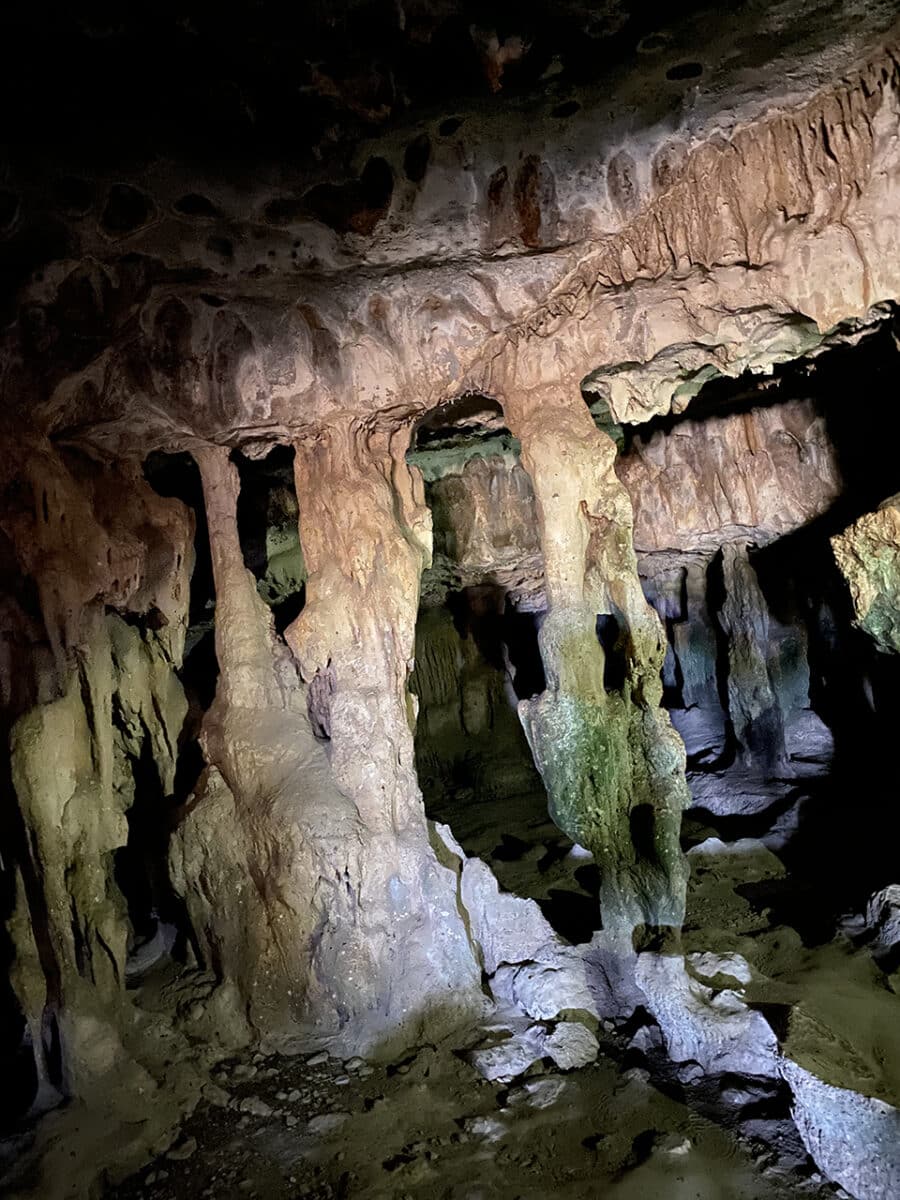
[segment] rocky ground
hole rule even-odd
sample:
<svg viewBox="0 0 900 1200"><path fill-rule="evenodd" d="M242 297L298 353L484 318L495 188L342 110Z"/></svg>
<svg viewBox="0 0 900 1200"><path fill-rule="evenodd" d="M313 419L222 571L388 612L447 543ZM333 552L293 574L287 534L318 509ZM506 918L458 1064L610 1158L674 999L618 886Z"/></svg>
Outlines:
<svg viewBox="0 0 900 1200"><path fill-rule="evenodd" d="M221 1065L207 1099L185 1123L173 1146L134 1177L106 1191L106 1200L167 1200L342 1197L541 1198L549 1196L684 1200L786 1200L790 1197L826 1198L845 1194L818 1176L786 1116L740 1116L735 1106L730 1129L710 1119L709 1098L672 1080L654 1082L636 1050L626 1050L626 1037L601 1030L601 1052L596 1064L565 1074L539 1063L512 1084L487 1083L465 1060L465 1050L485 1038L480 1029L449 1044L424 1047L389 1065L337 1060L320 1053L306 1059L256 1055ZM758 1112L777 1112L782 1101L778 1097L756 1104Z"/></svg>

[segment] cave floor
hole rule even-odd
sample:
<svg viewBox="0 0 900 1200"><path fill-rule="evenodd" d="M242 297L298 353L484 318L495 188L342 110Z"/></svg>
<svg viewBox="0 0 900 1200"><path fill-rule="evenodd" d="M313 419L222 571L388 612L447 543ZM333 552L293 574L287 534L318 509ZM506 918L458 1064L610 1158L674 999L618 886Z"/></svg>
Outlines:
<svg viewBox="0 0 900 1200"><path fill-rule="evenodd" d="M798 1196L818 1200L846 1194L817 1174L798 1137L784 1091L761 1092L757 1103L723 1104L721 1092L701 1081L685 1088L661 1052L640 1052L632 1039L644 1020L639 1014L631 1024L599 1028L600 1058L589 1067L562 1073L547 1058L511 1084L489 1083L468 1063L466 1052L484 1042L486 1025L459 1031L441 1045L420 1047L399 1061L384 1063L343 1062L320 1053L310 1058L254 1055L221 1064L201 1105L184 1122L174 1146L129 1179L106 1191L107 1200L185 1200L197 1197L398 1197L484 1198L607 1197L659 1200L771 1200ZM589 852L573 844L550 820L542 792L482 797L462 788L430 806L430 816L448 823L468 854L485 859L505 889L536 900L558 932L573 941L589 941L597 925L598 871ZM706 822L715 816L704 807L685 816L688 841L722 850L696 861L691 907L701 929L708 909L727 913L731 934L750 931L759 938L768 917L732 890L737 881L727 848ZM781 830L797 779L771 780L762 790L732 773L725 782L749 796L745 819ZM708 774L694 783L716 783ZM760 841L753 854L767 854Z"/></svg>
<svg viewBox="0 0 900 1200"><path fill-rule="evenodd" d="M770 1121L765 1138L744 1138L654 1087L644 1069L622 1069L623 1043L619 1035L601 1031L601 1056L593 1066L563 1074L536 1067L513 1086L486 1083L460 1055L483 1032L473 1029L437 1046L427 1046L390 1065L340 1061L320 1054L309 1059L274 1056L230 1061L218 1068L212 1102L204 1101L185 1122L173 1147L134 1176L106 1192L106 1200L173 1200L314 1197L478 1198L614 1197L618 1200L780 1200L799 1196L818 1200L842 1194L814 1172L788 1120Z"/></svg>

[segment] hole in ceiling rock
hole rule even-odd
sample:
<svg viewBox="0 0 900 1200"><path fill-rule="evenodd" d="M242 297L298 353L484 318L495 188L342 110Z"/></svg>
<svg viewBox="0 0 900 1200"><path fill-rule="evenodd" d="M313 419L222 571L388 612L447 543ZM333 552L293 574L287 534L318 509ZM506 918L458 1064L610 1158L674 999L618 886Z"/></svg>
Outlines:
<svg viewBox="0 0 900 1200"><path fill-rule="evenodd" d="M451 136L459 130L463 123L462 118L452 117L444 120L440 123L438 131L441 136L446 137Z"/></svg>
<svg viewBox="0 0 900 1200"><path fill-rule="evenodd" d="M369 236L389 210L394 184L393 173L385 158L374 157L369 159L358 180L341 185L321 184L307 192L303 199L309 212L322 222L339 233L353 233Z"/></svg>
<svg viewBox="0 0 900 1200"><path fill-rule="evenodd" d="M234 255L234 249L232 241L222 237L214 236L207 239L206 245L207 249L217 256L225 264L232 262Z"/></svg>
<svg viewBox="0 0 900 1200"><path fill-rule="evenodd" d="M581 110L581 104L575 100L569 100L555 107L551 112L552 117L560 119L569 117Z"/></svg>
<svg viewBox="0 0 900 1200"><path fill-rule="evenodd" d="M669 43L670 39L664 34L653 33L648 35L641 40L638 46L639 52L654 53L665 48Z"/></svg>
<svg viewBox="0 0 900 1200"><path fill-rule="evenodd" d="M221 215L216 205L207 197L198 193L188 193L179 198L174 205L175 211L184 216L195 218L215 218Z"/></svg>
<svg viewBox="0 0 900 1200"><path fill-rule="evenodd" d="M100 221L102 229L108 234L116 237L125 236L138 230L150 222L153 217L155 209L152 200L143 192L127 184L115 184L110 188Z"/></svg>
<svg viewBox="0 0 900 1200"><path fill-rule="evenodd" d="M666 70L666 78L671 81L680 81L698 78L703 74L703 65L697 62L685 62L674 65Z"/></svg>

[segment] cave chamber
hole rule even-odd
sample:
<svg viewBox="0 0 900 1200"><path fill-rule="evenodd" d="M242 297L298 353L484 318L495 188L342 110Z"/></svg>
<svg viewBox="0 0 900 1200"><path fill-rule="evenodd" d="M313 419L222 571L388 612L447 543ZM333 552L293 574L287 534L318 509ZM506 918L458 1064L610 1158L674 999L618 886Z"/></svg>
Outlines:
<svg viewBox="0 0 900 1200"><path fill-rule="evenodd" d="M900 37L891 0L758 4L715 14L684 0L665 19L634 3L507 6L484 12L449 4L217 11L214 21L155 12L43 22L43 10L0 16L10 123L0 175L0 716L4 746L0 816L0 1187L22 1200L351 1197L695 1196L707 1200L894 1200L900 1193L900 885L893 740L900 694L900 418L894 396L900 340ZM33 84L34 39L45 45L40 89Z"/></svg>

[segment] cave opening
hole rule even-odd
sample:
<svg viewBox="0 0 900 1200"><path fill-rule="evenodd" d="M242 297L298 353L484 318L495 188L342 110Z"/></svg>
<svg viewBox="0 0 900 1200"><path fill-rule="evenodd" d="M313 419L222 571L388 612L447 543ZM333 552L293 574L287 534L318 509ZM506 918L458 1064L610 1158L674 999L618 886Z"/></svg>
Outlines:
<svg viewBox="0 0 900 1200"><path fill-rule="evenodd" d="M552 926L572 943L588 942L600 923L597 872L592 856L558 829L549 815L547 795L518 715L517 702L539 695L546 685L538 638L546 609L542 559L530 482L518 459L518 448L495 401L467 395L454 404L430 413L418 426L408 459L422 471L434 532L433 563L423 576L411 689L418 703L415 743L417 772L428 818L448 824L466 852L487 862L505 890L535 899Z"/></svg>
<svg viewBox="0 0 900 1200"><path fill-rule="evenodd" d="M129 930L124 982L131 989L140 989L157 970L171 960L182 963L190 958L196 945L184 900L174 889L170 876L168 859L171 834L206 765L199 739L203 717L214 699L218 674L214 628L215 603L208 531L200 477L194 460L188 454L152 452L144 462L144 477L157 494L182 501L192 513L195 533L183 659L177 672L188 707L178 735L172 791L165 790L149 735L142 738L136 751L126 751L129 800L126 812L127 840L114 854L114 878L126 905ZM114 708L113 721L122 729L126 746L128 717Z"/></svg>

